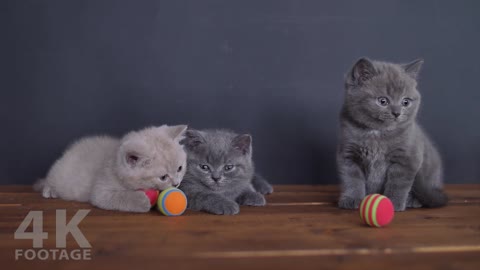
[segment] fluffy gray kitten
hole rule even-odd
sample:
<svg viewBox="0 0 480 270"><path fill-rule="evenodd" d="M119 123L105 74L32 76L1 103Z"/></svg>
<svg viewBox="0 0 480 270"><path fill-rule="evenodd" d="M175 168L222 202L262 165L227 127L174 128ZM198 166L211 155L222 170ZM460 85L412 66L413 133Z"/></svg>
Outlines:
<svg viewBox="0 0 480 270"><path fill-rule="evenodd" d="M186 154L180 142L187 127L186 125L172 126L164 126L158 127L152 127L129 133L120 139L105 136L89 137L81 139L68 148L61 158L55 162L45 179L41 179L34 187L37 191L41 191L44 198L58 198L83 202L89 202L102 209L136 212L148 212L151 207L149 200L142 190L147 189L156 189L160 190L179 185L186 171Z"/></svg>
<svg viewBox="0 0 480 270"><path fill-rule="evenodd" d="M254 164L252 160L252 139L250 135L239 135L232 132L221 130L207 130L203 131L193 130L187 130L185 139L181 142L186 145L187 155L187 171L180 187L188 197L188 208L193 210L204 211L215 214L233 215L239 213L239 205L262 206L267 204L263 195L273 192L272 186L264 179L254 173Z"/></svg>
<svg viewBox="0 0 480 270"><path fill-rule="evenodd" d="M417 60L407 64L395 64L370 60L363 58L358 60L346 77L345 86L346 90L344 103L341 113L341 125L337 161L339 173L342 183L342 191L339 201L339 208L355 209L359 207L361 201L367 194L380 193L390 198L393 203L395 211L403 211L408 207L438 207L447 204L447 197L442 190L442 165L439 153L415 119L420 106L421 96L417 89L417 76L424 60Z"/></svg>

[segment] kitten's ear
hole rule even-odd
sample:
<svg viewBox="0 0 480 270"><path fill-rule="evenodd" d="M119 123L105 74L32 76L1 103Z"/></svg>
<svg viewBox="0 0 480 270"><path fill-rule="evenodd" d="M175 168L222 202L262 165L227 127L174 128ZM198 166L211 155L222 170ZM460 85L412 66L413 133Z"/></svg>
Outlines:
<svg viewBox="0 0 480 270"><path fill-rule="evenodd" d="M241 151L243 155L250 153L251 153L252 137L248 134L242 134L244 135L239 135L232 140L232 147L237 150Z"/></svg>
<svg viewBox="0 0 480 270"><path fill-rule="evenodd" d="M361 58L354 64L346 79L346 83L349 85L361 85L365 82L371 79L376 73L375 69L372 62L369 59L365 58Z"/></svg>
<svg viewBox="0 0 480 270"><path fill-rule="evenodd" d="M205 140L201 132L201 131L190 129L185 131L185 137L180 143L187 146L187 147L191 149L197 147L197 146L202 144L205 143Z"/></svg>
<svg viewBox="0 0 480 270"><path fill-rule="evenodd" d="M417 79L419 73L424 62L424 60L422 59L417 59L407 64L403 64L402 66L406 73L412 77L412 78Z"/></svg>
<svg viewBox="0 0 480 270"><path fill-rule="evenodd" d="M127 152L129 153L125 153L125 159L126 163L132 167L136 167L140 162L140 158L141 159L139 154L134 152Z"/></svg>
<svg viewBox="0 0 480 270"><path fill-rule="evenodd" d="M147 158L141 154L134 151L128 151L130 152L125 152L124 157L125 162L129 167L133 168L142 167L146 167L151 163L151 159Z"/></svg>
<svg viewBox="0 0 480 270"><path fill-rule="evenodd" d="M188 127L186 126L188 125L179 125L175 126L169 126L166 131L169 136L174 140L179 141L182 139L183 139L184 134Z"/></svg>
<svg viewBox="0 0 480 270"><path fill-rule="evenodd" d="M149 165L151 161L148 155L148 146L142 142L134 139L130 139L123 142L120 147L120 151L119 153L121 158L125 164L132 168L141 167L145 167Z"/></svg>

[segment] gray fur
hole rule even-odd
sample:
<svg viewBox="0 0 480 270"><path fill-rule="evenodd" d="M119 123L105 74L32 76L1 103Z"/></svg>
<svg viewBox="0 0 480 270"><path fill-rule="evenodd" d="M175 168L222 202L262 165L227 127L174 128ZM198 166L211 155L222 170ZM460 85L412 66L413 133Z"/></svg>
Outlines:
<svg viewBox="0 0 480 270"><path fill-rule="evenodd" d="M147 128L143 130L129 133L120 139L104 136L90 137L81 139L68 148L61 158L56 161L50 170L46 178L41 180L34 185L35 190L42 192L44 198L58 198L83 202L89 202L102 209L136 212L147 212L151 208L149 200L142 190L149 189L156 189L161 190L173 186L179 185L186 170L186 154L183 148L179 143L187 126L181 125L179 126L164 126Z"/></svg>
<svg viewBox="0 0 480 270"><path fill-rule="evenodd" d="M417 77L424 60L419 60L403 65L370 60L363 58L358 60L346 77L345 84L345 101L341 112L340 135L337 156L337 164L342 185L342 191L339 201L339 207L350 209L358 208L362 199L369 194L380 193L390 198L396 211L402 211L409 207L437 207L447 204L447 197L442 191L442 163L438 151L416 120L416 116L420 106L421 96L417 89ZM382 97L387 98L389 102L382 104ZM409 103L403 103L405 98L409 99Z"/></svg>
<svg viewBox="0 0 480 270"><path fill-rule="evenodd" d="M186 146L187 154L187 171L180 187L186 194L188 198L188 208L199 211L204 211L215 214L233 215L239 213L239 205L262 206L266 204L263 194L274 192L272 186L263 178L254 174L254 164L252 160L252 139L250 135L239 135L229 131L221 130L207 130L203 131L193 130L187 130L186 137L182 142ZM234 166L230 172L225 169L230 165Z"/></svg>

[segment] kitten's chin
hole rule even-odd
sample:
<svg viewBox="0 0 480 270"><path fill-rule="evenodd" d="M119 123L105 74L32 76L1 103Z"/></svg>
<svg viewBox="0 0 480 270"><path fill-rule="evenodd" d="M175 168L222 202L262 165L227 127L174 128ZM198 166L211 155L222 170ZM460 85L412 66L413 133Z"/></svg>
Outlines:
<svg viewBox="0 0 480 270"><path fill-rule="evenodd" d="M173 186L169 183L160 183L155 185L155 189L160 190L164 190L171 187L175 187Z"/></svg>

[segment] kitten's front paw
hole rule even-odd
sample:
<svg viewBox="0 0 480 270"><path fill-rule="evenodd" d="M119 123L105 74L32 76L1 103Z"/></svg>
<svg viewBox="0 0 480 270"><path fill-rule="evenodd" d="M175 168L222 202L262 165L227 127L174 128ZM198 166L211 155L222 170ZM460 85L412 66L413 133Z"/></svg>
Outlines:
<svg viewBox="0 0 480 270"><path fill-rule="evenodd" d="M127 202L126 203L126 211L135 212L146 212L150 211L151 207L150 201L143 191L135 191L135 195Z"/></svg>
<svg viewBox="0 0 480 270"><path fill-rule="evenodd" d="M394 207L394 211L398 212L405 211L406 209L406 203L397 202L393 200L392 201Z"/></svg>
<svg viewBox="0 0 480 270"><path fill-rule="evenodd" d="M204 209L208 212L219 215L233 215L238 214L240 209L238 204L236 202L228 200L223 201Z"/></svg>
<svg viewBox="0 0 480 270"><path fill-rule="evenodd" d="M390 192L385 192L383 195L390 199L396 212L405 211L406 209L408 197L406 195L404 198L403 194L398 194Z"/></svg>
<svg viewBox="0 0 480 270"><path fill-rule="evenodd" d="M254 185L255 190L261 194L265 194L264 195L273 193L273 186L266 182L262 182L262 183Z"/></svg>
<svg viewBox="0 0 480 270"><path fill-rule="evenodd" d="M348 209L358 209L362 201L362 199L360 198L342 197L339 199L338 206L339 208Z"/></svg>
<svg viewBox="0 0 480 270"><path fill-rule="evenodd" d="M263 195L259 193L255 192L249 192L240 197L239 202L241 205L254 206L262 206L266 205L266 201Z"/></svg>
<svg viewBox="0 0 480 270"><path fill-rule="evenodd" d="M410 194L407 200L407 206L405 207L410 208L421 208L422 206L422 204L415 198L411 195Z"/></svg>
<svg viewBox="0 0 480 270"><path fill-rule="evenodd" d="M54 190L52 189L47 185L46 184L43 188L42 192L42 196L45 198L57 198L58 196Z"/></svg>

